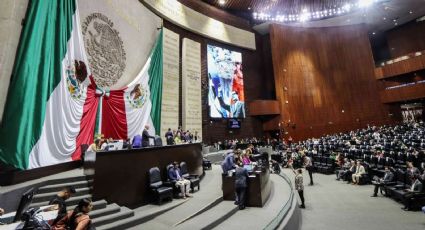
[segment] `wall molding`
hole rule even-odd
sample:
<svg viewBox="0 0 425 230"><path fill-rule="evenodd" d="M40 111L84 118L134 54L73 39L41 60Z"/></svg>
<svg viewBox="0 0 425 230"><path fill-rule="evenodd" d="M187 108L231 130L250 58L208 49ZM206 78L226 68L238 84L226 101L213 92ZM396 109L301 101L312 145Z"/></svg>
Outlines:
<svg viewBox="0 0 425 230"><path fill-rule="evenodd" d="M175 0L140 0L142 3L160 16L181 27L190 31L214 40L228 44L252 50L256 50L255 33L241 29L221 22L196 11Z"/></svg>

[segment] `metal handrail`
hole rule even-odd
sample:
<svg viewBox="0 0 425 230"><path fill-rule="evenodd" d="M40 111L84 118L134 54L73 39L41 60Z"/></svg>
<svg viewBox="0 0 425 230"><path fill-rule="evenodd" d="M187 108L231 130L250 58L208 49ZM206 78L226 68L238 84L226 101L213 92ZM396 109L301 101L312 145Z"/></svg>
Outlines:
<svg viewBox="0 0 425 230"><path fill-rule="evenodd" d="M289 211L292 207L293 200L294 194L293 186L291 181L287 175L283 174L277 174L281 177L285 180L286 180L288 184L289 184L291 189L290 196L289 200L288 200L276 216L269 222L264 229L265 230L269 230L276 229L280 224L284 218L285 218Z"/></svg>

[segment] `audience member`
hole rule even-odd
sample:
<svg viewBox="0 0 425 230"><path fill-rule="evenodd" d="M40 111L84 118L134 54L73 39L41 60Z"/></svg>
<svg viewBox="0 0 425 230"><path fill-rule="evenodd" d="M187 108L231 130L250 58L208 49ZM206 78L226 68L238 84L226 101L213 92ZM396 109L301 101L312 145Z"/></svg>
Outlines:
<svg viewBox="0 0 425 230"><path fill-rule="evenodd" d="M0 216L4 214L5 210L4 212L4 209L0 208Z"/></svg>
<svg viewBox="0 0 425 230"><path fill-rule="evenodd" d="M172 167L169 169L168 176L171 181L175 183L175 186L181 190L181 194L180 194L182 198L186 199L186 197L191 197L191 195L189 193L190 185L190 181L186 179L183 178L180 171L178 162L174 162Z"/></svg>
<svg viewBox="0 0 425 230"><path fill-rule="evenodd" d="M414 173L413 180L414 181L412 184L410 188L405 190L406 193L403 196L403 200L404 206L405 207L401 208L407 211L411 209L411 207L414 195L423 191L423 185L419 179L419 175L415 174Z"/></svg>
<svg viewBox="0 0 425 230"><path fill-rule="evenodd" d="M366 173L365 169L363 165L362 166L360 161L357 161L355 173L352 176L352 184L357 185L359 184L361 176Z"/></svg>
<svg viewBox="0 0 425 230"><path fill-rule="evenodd" d="M49 204L50 205L55 205L52 207L44 211L47 211L58 210L58 214L56 218L53 222L53 224L62 219L67 213L67 209L66 200L68 200L72 195L76 193L76 190L72 187L65 187L58 193L50 199Z"/></svg>
<svg viewBox="0 0 425 230"><path fill-rule="evenodd" d="M74 210L69 212L55 224L52 227L53 230L69 230L67 229L74 230L86 230L90 229L91 222L90 218L88 214L92 209L93 206L91 200L87 199L81 199L78 204Z"/></svg>
<svg viewBox="0 0 425 230"><path fill-rule="evenodd" d="M345 157L345 162L342 166L340 170L336 170L336 174L337 180L344 179L345 177L345 175L350 169L354 164L354 161L350 161L346 158Z"/></svg>
<svg viewBox="0 0 425 230"><path fill-rule="evenodd" d="M391 169L387 166L385 166L385 172L384 177L380 178L379 178L375 176L372 182L373 183L375 187L374 188L374 192L372 196L373 197L377 197L377 195L379 187L383 186L390 182L392 182L394 178L394 174Z"/></svg>

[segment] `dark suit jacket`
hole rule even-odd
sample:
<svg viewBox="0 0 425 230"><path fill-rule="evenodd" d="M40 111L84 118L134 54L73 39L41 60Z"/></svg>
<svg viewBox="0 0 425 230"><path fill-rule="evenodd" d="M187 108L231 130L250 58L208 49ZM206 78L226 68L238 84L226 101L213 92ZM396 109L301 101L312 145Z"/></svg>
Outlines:
<svg viewBox="0 0 425 230"><path fill-rule="evenodd" d="M149 146L149 138L155 139L154 138L156 137L149 135L148 131L145 129L144 131L143 129L142 138L142 146L145 147Z"/></svg>
<svg viewBox="0 0 425 230"><path fill-rule="evenodd" d="M235 171L235 188L246 188L247 186L248 172L246 168L241 167L237 167Z"/></svg>

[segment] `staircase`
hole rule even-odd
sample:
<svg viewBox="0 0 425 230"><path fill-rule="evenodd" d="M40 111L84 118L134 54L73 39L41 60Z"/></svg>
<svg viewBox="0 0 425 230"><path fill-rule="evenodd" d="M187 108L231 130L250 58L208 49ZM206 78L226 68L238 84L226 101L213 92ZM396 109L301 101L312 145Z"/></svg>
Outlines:
<svg viewBox="0 0 425 230"><path fill-rule="evenodd" d="M72 186L76 189L76 193L71 198L66 201L68 210L74 209L80 200L86 198L92 199L91 193L93 180L88 178L85 176L78 176L76 177L70 177L61 179L49 180L46 184L39 188L36 195L34 195L32 203L29 207L38 207L48 205L49 200L63 188L68 186ZM104 229L113 223L124 222L128 219L131 219L134 215L134 211L126 207L122 207L114 203L109 204L104 200L93 201L93 210L89 214L93 225L98 229Z"/></svg>

